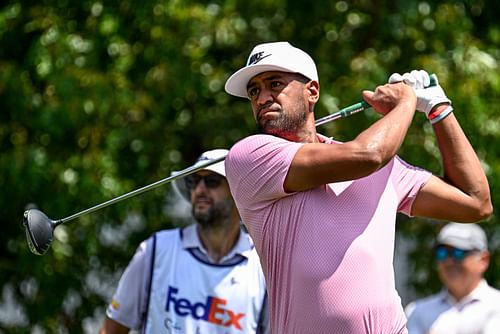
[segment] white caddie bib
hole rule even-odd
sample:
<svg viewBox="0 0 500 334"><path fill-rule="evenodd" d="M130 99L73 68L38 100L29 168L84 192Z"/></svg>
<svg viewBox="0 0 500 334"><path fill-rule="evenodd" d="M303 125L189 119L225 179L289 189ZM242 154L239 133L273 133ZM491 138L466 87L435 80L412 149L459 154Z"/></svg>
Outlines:
<svg viewBox="0 0 500 334"><path fill-rule="evenodd" d="M156 233L156 242L148 308L144 333L176 333L210 334L255 333L261 313L265 298L265 281L260 266L260 261L254 248L251 252L249 258L233 265L223 265L211 264L201 261L182 247L181 230L175 229Z"/></svg>

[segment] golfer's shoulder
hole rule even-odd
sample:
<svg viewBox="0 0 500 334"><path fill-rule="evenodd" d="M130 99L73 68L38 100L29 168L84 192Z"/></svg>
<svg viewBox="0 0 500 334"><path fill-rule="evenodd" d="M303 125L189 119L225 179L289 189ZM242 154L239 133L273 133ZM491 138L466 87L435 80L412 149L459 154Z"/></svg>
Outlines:
<svg viewBox="0 0 500 334"><path fill-rule="evenodd" d="M285 139L277 137L272 135L264 134L254 134L256 135L251 135L244 138L238 141L231 147L230 151L237 150L245 149L245 148L265 145L266 143L270 143L278 141L286 141Z"/></svg>
<svg viewBox="0 0 500 334"><path fill-rule="evenodd" d="M291 145L291 142L285 139L276 136L265 134L256 134L244 138L235 143L231 148L228 157L229 159L243 155L264 153L268 150L270 150L277 145L284 145L290 143Z"/></svg>
<svg viewBox="0 0 500 334"><path fill-rule="evenodd" d="M235 143L230 149L225 161L226 171L230 168L237 166L240 164L244 164L252 162L252 164L262 156L266 156L276 142L286 141L284 139L270 135L262 134L256 134L244 138Z"/></svg>

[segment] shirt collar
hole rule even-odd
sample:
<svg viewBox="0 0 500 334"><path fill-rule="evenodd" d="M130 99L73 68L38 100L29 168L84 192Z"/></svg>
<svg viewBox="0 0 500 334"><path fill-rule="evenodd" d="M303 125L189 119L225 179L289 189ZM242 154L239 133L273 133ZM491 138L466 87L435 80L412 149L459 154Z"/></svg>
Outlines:
<svg viewBox="0 0 500 334"><path fill-rule="evenodd" d="M324 135L318 133L316 134L321 143L326 143L328 144L334 142L332 137L328 137Z"/></svg>
<svg viewBox="0 0 500 334"><path fill-rule="evenodd" d="M488 284L483 278L476 288L470 292L467 296L463 297L460 301L457 301L449 292L445 287L441 292L441 296L442 300L454 305L462 306L471 302L483 300L488 297L489 292L488 291Z"/></svg>
<svg viewBox="0 0 500 334"><path fill-rule="evenodd" d="M221 259L221 261L232 258L239 255L248 258L254 246L253 242L247 233L241 227L238 239L235 245L231 251ZM184 249L189 249L196 248L206 255L207 255L207 251L203 246L199 237L197 230L197 224L192 224L182 229L182 237L182 244Z"/></svg>

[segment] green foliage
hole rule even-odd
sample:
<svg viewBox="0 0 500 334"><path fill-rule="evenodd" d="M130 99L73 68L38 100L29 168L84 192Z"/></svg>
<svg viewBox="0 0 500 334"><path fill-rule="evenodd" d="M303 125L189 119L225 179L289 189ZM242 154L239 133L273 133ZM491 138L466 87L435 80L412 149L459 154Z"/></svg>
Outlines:
<svg viewBox="0 0 500 334"><path fill-rule="evenodd" d="M10 299L10 320L0 315L0 333L51 332L69 333L96 332L95 324L100 322L118 278L140 241L156 230L177 224L166 209L168 185L58 227L52 246L43 258L29 254L21 222L24 209L36 206L56 220L168 176L171 171L188 167L203 150L229 146L256 130L248 102L227 95L222 87L230 74L243 65L251 48L259 42L286 40L312 54L318 65L322 92L317 119L360 100L361 91L385 82L391 73L423 68L437 75L456 109L456 114L482 160L490 182L494 204L499 203L500 147L500 118L497 111L500 100L500 28L497 18L499 3L490 0L474 1L273 1L267 0L214 2L181 0L105 1L9 1L0 8L0 174L2 225L6 230L0 237L0 310ZM411 255L411 287L419 294L434 292L439 288L431 252L433 238L441 222L400 218L397 232L414 239L416 247ZM439 174L441 163L433 133L422 115L417 115L400 154L407 161ZM350 140L379 117L372 111L324 125L321 131L342 140ZM500 287L497 217L495 213L485 225L491 237L493 256L488 278L493 285Z"/></svg>

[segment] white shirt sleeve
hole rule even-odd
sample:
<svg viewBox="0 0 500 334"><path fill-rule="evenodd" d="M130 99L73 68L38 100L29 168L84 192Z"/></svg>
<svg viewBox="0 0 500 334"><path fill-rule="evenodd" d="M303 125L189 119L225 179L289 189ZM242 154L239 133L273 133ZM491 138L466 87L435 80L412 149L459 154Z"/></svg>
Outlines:
<svg viewBox="0 0 500 334"><path fill-rule="evenodd" d="M484 328L481 334L494 334L499 332L500 324L500 312L496 312L498 313L493 313L488 319L484 325Z"/></svg>
<svg viewBox="0 0 500 334"><path fill-rule="evenodd" d="M153 246L153 238L149 238L141 243L137 249L135 254L121 277L116 291L111 302L107 307L106 314L108 317L125 326L132 329L139 329L142 327L145 315L147 311L147 300L149 292L149 288L152 250Z"/></svg>

